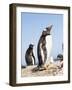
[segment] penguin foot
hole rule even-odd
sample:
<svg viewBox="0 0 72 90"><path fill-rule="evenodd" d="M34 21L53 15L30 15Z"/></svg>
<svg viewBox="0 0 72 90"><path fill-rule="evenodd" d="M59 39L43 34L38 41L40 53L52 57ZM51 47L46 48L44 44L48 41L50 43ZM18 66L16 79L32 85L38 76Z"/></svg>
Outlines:
<svg viewBox="0 0 72 90"><path fill-rule="evenodd" d="M38 66L32 69L32 72L41 71L46 70L46 67L43 65L39 66Z"/></svg>
<svg viewBox="0 0 72 90"><path fill-rule="evenodd" d="M43 65L39 66L38 67L39 71L47 70L45 69L47 68Z"/></svg>

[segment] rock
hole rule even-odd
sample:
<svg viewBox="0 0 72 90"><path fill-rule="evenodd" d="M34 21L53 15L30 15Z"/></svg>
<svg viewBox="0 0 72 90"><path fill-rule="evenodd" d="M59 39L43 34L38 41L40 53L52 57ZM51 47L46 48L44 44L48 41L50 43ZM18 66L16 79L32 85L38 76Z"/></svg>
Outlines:
<svg viewBox="0 0 72 90"><path fill-rule="evenodd" d="M53 63L51 62L49 62L49 63L42 66L41 67L36 65L32 66L27 66L26 68L22 68L22 76L27 76L25 77L29 76L33 77L31 76L58 76L63 75L63 66L62 68L63 62L60 62L58 61Z"/></svg>

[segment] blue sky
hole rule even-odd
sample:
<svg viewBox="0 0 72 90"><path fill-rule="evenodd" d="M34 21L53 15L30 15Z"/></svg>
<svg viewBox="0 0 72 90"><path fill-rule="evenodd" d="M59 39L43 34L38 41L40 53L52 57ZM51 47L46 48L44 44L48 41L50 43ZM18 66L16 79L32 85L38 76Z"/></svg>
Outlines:
<svg viewBox="0 0 72 90"><path fill-rule="evenodd" d="M47 26L52 24L53 26L51 34L52 34L53 45L52 50L51 56L53 56L53 58L56 58L59 53L62 53L62 49L63 37L63 15L61 14L52 14L48 13L50 14L46 13L32 13L22 12L21 15L21 35L22 33L21 37L22 35L21 40L21 47L22 45L21 49L22 47L21 52L22 57L21 59L22 65L25 65L25 53L30 43L33 43L34 45L34 53L36 57L36 62L37 60L37 44L40 36L44 28L48 27Z"/></svg>

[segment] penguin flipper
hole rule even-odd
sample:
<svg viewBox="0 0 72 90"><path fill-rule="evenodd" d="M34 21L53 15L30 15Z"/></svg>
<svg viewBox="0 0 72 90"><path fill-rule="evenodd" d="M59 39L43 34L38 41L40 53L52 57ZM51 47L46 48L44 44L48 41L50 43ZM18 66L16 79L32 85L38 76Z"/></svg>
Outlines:
<svg viewBox="0 0 72 90"><path fill-rule="evenodd" d="M34 64L36 64L35 59L35 57L33 53L32 54L32 55L34 59Z"/></svg>

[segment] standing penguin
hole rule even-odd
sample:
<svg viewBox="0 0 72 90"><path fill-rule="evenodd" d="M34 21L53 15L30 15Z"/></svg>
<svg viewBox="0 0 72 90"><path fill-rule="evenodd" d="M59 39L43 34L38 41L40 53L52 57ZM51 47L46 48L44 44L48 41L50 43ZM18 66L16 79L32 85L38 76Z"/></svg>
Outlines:
<svg viewBox="0 0 72 90"><path fill-rule="evenodd" d="M33 51L33 46L34 45L30 44L29 47L26 52L25 56L26 64L29 65L34 65L35 63L35 57Z"/></svg>
<svg viewBox="0 0 72 90"><path fill-rule="evenodd" d="M49 58L49 55L51 51L51 42L52 42L50 38L51 33L50 33L52 28L52 24L51 26L45 28L45 30L43 31L38 43L37 50L38 61L38 63L39 61L38 66L42 67L46 62L48 56Z"/></svg>

